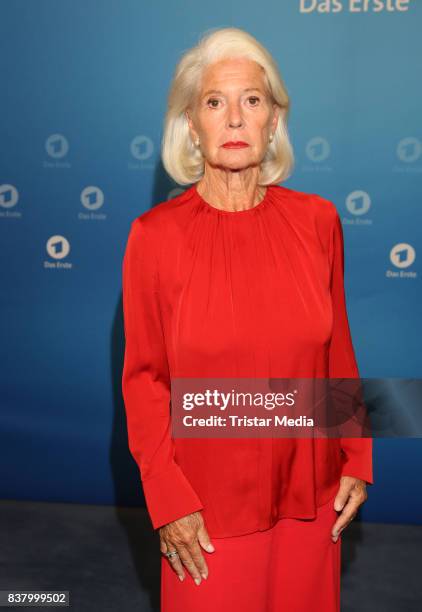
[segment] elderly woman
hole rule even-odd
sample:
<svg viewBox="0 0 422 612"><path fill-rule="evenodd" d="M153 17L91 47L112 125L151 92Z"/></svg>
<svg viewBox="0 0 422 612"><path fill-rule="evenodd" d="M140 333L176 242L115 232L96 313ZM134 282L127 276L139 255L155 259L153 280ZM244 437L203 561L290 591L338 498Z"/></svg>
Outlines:
<svg viewBox="0 0 422 612"><path fill-rule="evenodd" d="M126 345L122 385L126 410L130 451L138 464L149 515L160 536L162 611L331 612L340 610L340 536L367 497L366 484L373 484L371 438L176 438L171 431L171 378L359 377L348 323L343 282L343 239L341 223L334 203L318 195L301 192L279 185L292 173L293 155L287 132L288 95L273 57L255 38L238 28L225 28L207 34L179 60L170 92L162 148L163 163L170 176L180 185L191 185L184 192L139 215L132 223L123 262L123 298Z"/></svg>

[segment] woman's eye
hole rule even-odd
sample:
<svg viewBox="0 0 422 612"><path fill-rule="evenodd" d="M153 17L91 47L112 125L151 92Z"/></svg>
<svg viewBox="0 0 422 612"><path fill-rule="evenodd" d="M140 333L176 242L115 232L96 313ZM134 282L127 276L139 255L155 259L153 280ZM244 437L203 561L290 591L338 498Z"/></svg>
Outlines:
<svg viewBox="0 0 422 612"><path fill-rule="evenodd" d="M209 106L212 108L217 108L219 104L220 100L215 98L209 98L207 101L207 106ZM251 96L247 98L249 102L252 106L256 106L260 103L260 98L256 96Z"/></svg>
<svg viewBox="0 0 422 612"><path fill-rule="evenodd" d="M207 105L211 105L212 108L216 108L218 104L219 100L217 99L211 98L207 100ZM215 103L217 104L214 104Z"/></svg>

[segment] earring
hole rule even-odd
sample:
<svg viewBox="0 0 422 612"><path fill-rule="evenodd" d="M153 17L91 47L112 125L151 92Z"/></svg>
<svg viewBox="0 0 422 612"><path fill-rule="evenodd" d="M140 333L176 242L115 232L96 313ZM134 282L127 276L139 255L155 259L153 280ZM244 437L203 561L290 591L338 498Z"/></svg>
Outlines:
<svg viewBox="0 0 422 612"><path fill-rule="evenodd" d="M269 142L272 142L273 140L273 134L270 134L269 138Z"/></svg>
<svg viewBox="0 0 422 612"><path fill-rule="evenodd" d="M199 147L200 141L200 140L198 137L195 141L195 146L198 147Z"/></svg>

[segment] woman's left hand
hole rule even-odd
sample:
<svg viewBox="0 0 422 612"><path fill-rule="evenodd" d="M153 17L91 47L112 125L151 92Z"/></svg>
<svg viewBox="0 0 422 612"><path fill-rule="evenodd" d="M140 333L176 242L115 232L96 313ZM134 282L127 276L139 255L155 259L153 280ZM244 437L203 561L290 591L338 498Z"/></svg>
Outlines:
<svg viewBox="0 0 422 612"><path fill-rule="evenodd" d="M333 542L336 542L340 534L344 529L353 519L356 515L359 507L367 500L366 481L356 478L348 476L342 476L340 482L340 486L334 502L334 509L341 512L336 521L332 529L332 536Z"/></svg>

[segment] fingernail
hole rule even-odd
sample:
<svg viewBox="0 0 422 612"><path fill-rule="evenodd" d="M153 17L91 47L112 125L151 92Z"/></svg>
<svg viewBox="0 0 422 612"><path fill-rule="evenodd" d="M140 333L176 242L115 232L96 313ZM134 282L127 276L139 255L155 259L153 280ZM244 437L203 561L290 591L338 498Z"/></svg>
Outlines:
<svg viewBox="0 0 422 612"><path fill-rule="evenodd" d="M178 576L181 582L182 580L183 582L184 577L182 575L178 575Z"/></svg>
<svg viewBox="0 0 422 612"><path fill-rule="evenodd" d="M201 576L205 579L207 579L207 575L205 573L201 573Z"/></svg>
<svg viewBox="0 0 422 612"><path fill-rule="evenodd" d="M194 580L197 585L199 585L201 581L200 578L195 578Z"/></svg>
<svg viewBox="0 0 422 612"><path fill-rule="evenodd" d="M210 552L214 552L215 550L214 546L211 543L206 545L206 549Z"/></svg>

